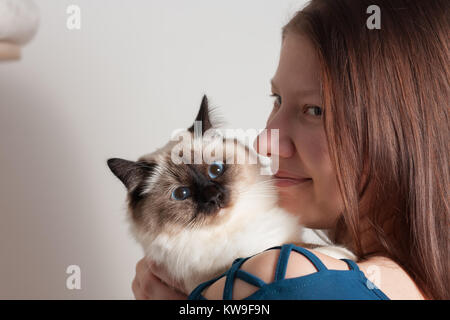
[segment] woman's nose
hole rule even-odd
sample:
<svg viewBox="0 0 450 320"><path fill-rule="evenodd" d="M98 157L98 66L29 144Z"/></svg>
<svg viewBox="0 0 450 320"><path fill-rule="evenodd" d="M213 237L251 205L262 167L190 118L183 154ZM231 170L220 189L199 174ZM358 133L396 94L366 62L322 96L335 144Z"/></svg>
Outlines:
<svg viewBox="0 0 450 320"><path fill-rule="evenodd" d="M273 119L267 123L266 129L259 134L255 140L253 145L256 151L260 154L267 157L276 156L284 158L288 158L292 157L295 153L295 147L287 131L287 130L282 129L287 127L287 124L279 122L275 122L277 119Z"/></svg>

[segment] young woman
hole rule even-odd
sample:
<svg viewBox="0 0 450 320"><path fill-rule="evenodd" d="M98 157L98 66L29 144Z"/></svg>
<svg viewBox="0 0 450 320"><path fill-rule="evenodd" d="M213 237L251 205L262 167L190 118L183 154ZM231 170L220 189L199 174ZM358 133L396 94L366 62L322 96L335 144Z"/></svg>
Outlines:
<svg viewBox="0 0 450 320"><path fill-rule="evenodd" d="M225 277L209 282L191 298L223 299L225 287L230 298L303 299L450 299L449 256L449 131L448 104L450 100L449 79L449 30L450 2L443 0L424 1L388 0L313 0L282 29L283 40L278 68L272 80L274 106L266 127L280 129L278 185L280 205L293 214L299 214L305 227L331 230L334 240L351 248L359 258L354 265L314 251L288 247L280 256L280 249L268 250L240 262L238 268L269 284L260 288L257 282L251 283L236 277L231 291ZM143 259L138 263L132 291L138 299L179 299L187 297L182 288L165 276L164 271ZM370 15L365 11L373 3L380 8L381 29L368 29L366 22ZM286 265L281 272L283 279L296 278L290 281L279 280L279 262ZM376 287L366 280L376 272ZM265 290L269 285L278 296Z"/></svg>

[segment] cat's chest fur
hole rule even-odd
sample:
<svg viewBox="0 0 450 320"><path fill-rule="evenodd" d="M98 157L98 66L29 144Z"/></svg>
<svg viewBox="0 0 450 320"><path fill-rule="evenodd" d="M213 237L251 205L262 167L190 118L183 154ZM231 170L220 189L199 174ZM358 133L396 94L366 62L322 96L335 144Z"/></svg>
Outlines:
<svg viewBox="0 0 450 320"><path fill-rule="evenodd" d="M162 233L154 237L148 234L136 232L135 236L142 245L147 256L151 257L155 263L162 264L175 279L183 281L187 290L192 291L197 285L218 275L230 267L232 261L240 257L251 256L271 247L286 243L299 243L301 239L301 230L296 218L276 207L265 206L255 201L252 207L250 201L227 212L230 216L223 224L204 228L179 230L178 232Z"/></svg>

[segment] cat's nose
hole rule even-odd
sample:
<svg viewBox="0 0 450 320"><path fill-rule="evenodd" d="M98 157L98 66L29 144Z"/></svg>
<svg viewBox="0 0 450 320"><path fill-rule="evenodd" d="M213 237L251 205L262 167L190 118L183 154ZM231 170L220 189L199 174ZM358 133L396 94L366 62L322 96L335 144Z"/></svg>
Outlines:
<svg viewBox="0 0 450 320"><path fill-rule="evenodd" d="M223 207L225 197L224 193L215 186L211 185L212 186L205 187L203 190L204 202L209 205L219 207Z"/></svg>

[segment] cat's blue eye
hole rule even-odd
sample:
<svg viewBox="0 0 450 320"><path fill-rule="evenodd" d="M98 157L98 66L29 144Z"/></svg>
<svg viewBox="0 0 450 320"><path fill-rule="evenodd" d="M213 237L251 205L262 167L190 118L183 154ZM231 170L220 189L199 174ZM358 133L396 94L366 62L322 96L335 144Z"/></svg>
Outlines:
<svg viewBox="0 0 450 320"><path fill-rule="evenodd" d="M222 175L224 171L224 164L221 162L213 162L208 168L208 174L210 177L210 178L214 179Z"/></svg>
<svg viewBox="0 0 450 320"><path fill-rule="evenodd" d="M187 187L177 187L172 193L171 197L175 200L184 200L190 196L191 194L191 192L189 188Z"/></svg>

